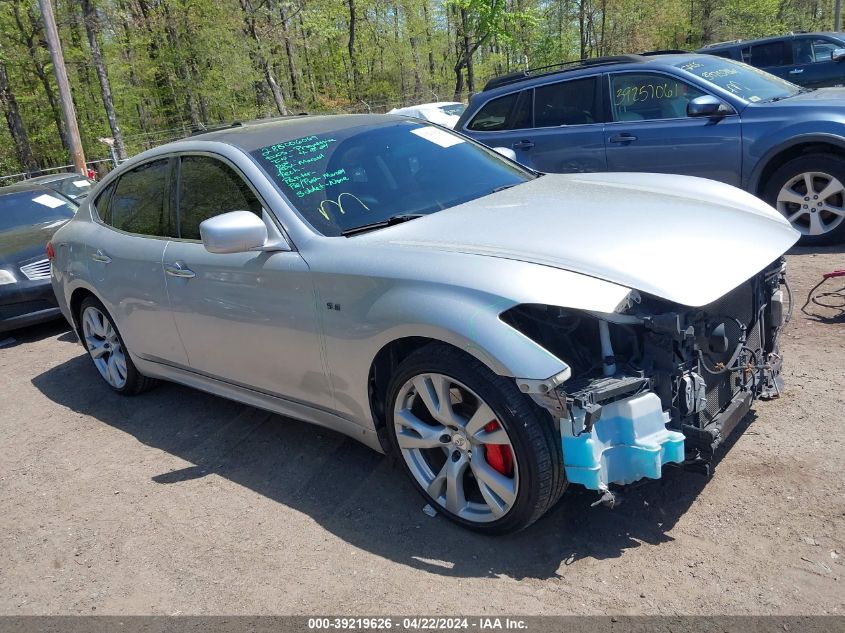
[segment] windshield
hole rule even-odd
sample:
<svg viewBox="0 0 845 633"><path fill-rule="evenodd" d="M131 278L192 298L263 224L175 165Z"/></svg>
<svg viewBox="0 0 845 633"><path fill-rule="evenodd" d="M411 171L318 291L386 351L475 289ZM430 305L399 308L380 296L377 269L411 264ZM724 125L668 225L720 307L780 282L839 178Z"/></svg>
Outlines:
<svg viewBox="0 0 845 633"><path fill-rule="evenodd" d="M69 201L59 196L37 190L33 191L0 195L0 232L28 226L53 222L65 221L73 217L76 207Z"/></svg>
<svg viewBox="0 0 845 633"><path fill-rule="evenodd" d="M466 108L466 105L462 104L453 104L441 106L439 108L441 111L448 115L458 116L462 115Z"/></svg>
<svg viewBox="0 0 845 633"><path fill-rule="evenodd" d="M801 91L800 87L766 72L740 62L714 56L700 56L691 61L676 64L676 67L685 70L710 83L730 92L739 97L751 102L758 102L776 100L791 96Z"/></svg>
<svg viewBox="0 0 845 633"><path fill-rule="evenodd" d="M396 215L433 213L492 193L496 190L531 180L532 175L471 141L437 127L414 121L392 121L378 126L367 125L289 140L254 150L252 155L305 219L323 235L337 236L348 230L382 221Z"/></svg>

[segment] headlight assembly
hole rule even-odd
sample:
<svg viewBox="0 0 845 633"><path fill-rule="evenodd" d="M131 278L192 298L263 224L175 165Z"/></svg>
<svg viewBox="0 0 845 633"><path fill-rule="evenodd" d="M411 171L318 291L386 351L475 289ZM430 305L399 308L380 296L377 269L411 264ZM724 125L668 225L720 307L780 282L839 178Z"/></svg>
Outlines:
<svg viewBox="0 0 845 633"><path fill-rule="evenodd" d="M6 270L0 269L0 285L4 285L16 283L17 281L14 275L10 272Z"/></svg>

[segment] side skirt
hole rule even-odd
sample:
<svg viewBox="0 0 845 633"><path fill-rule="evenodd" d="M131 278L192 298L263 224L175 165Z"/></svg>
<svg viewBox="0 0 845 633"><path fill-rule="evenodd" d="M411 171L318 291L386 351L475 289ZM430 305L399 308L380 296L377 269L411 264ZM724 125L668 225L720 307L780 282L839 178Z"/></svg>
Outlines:
<svg viewBox="0 0 845 633"><path fill-rule="evenodd" d="M350 437L381 453L384 452L379 442L376 432L330 412L251 389L202 375L191 371L152 361L133 357L133 361L140 372L147 376L177 383L275 413L334 430Z"/></svg>

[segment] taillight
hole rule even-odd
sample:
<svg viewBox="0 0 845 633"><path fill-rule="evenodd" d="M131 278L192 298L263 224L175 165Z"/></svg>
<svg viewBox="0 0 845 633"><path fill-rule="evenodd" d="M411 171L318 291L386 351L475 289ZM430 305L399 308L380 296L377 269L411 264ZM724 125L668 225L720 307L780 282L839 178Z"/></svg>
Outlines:
<svg viewBox="0 0 845 633"><path fill-rule="evenodd" d="M48 242L46 246L46 252L47 256L50 261L53 261L55 257L55 252L52 243L48 241Z"/></svg>

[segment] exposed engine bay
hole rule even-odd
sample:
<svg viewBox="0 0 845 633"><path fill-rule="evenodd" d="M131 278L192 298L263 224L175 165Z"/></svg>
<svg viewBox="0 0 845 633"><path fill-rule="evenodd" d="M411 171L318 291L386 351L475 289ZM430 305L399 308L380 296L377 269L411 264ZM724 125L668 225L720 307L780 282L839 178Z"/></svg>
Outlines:
<svg viewBox="0 0 845 633"><path fill-rule="evenodd" d="M792 308L785 309L785 298L790 296L782 258L713 303L695 309L632 291L627 306L615 314L592 314L548 306L520 305L504 313L501 318L569 364L571 376L554 385L541 385L537 390L520 385L559 420L567 475L570 481L603 491L611 483L627 484L643 477L659 478L663 463L682 463L708 470L713 453L747 413L754 399L777 397L783 388L778 338Z"/></svg>

